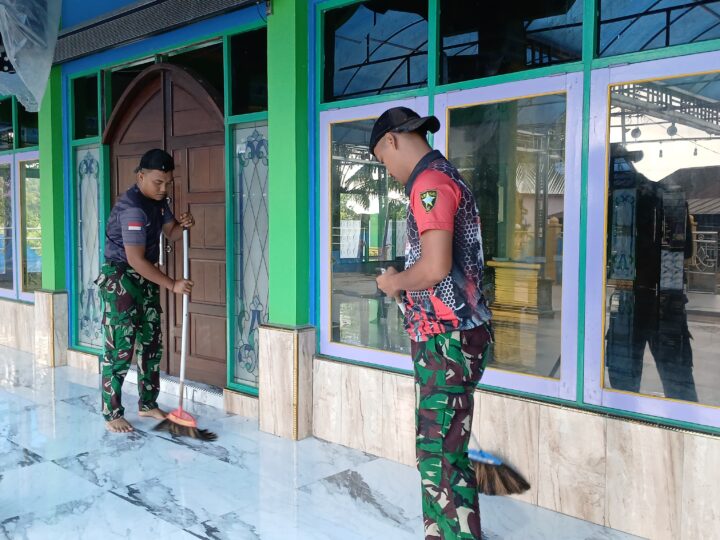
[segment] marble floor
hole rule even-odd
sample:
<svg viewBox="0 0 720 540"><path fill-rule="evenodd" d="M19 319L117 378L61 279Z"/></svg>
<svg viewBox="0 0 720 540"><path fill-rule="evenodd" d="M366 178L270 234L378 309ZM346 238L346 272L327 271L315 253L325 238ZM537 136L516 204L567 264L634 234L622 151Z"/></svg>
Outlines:
<svg viewBox="0 0 720 540"><path fill-rule="evenodd" d="M189 403L189 411L199 417L201 426L216 432L220 438L215 444L182 439L150 430L156 421L139 418L133 410L137 392L129 383L125 391L126 415L138 430L129 436L106 432L99 411L100 394L98 376L68 367L54 369L36 369L31 356L0 347L0 538L15 539L198 539L422 539L419 476L415 469L313 438L294 443L258 431L257 422L202 405ZM484 533L486 539L620 540L630 536L509 499L484 497L481 501ZM176 400L163 394L160 401L171 409Z"/></svg>

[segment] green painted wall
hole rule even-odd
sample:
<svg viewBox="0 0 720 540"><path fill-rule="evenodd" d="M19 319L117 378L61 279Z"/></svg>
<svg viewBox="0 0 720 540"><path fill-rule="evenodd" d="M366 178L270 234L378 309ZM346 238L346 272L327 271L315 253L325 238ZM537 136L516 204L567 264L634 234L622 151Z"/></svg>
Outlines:
<svg viewBox="0 0 720 540"><path fill-rule="evenodd" d="M274 0L273 14L268 17L268 111L270 156L269 189L269 271L270 284L269 315L272 323L292 326L305 324L309 321L310 237L309 195L308 76L308 6L306 1Z"/></svg>
<svg viewBox="0 0 720 540"><path fill-rule="evenodd" d="M41 173L41 202L42 252L42 287L46 290L65 290L64 218L65 206L63 187L62 114L61 81L60 67L53 67L51 72L46 91L41 106L39 114L39 154Z"/></svg>

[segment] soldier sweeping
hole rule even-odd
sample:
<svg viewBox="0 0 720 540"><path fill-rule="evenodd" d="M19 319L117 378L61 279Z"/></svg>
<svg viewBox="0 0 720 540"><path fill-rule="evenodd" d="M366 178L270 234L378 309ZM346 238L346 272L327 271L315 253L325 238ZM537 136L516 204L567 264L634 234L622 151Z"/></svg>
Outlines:
<svg viewBox="0 0 720 540"><path fill-rule="evenodd" d="M137 183L118 199L110 214L106 230L105 263L96 282L104 303L104 354L102 364L102 407L107 429L113 432L130 432L134 428L125 420L121 397L122 384L131 364L133 349L137 345L138 363L139 415L163 420L166 415L157 405L159 391L159 366L162 355L161 313L159 287L162 286L178 294L190 293L193 283L188 280L173 280L158 269L161 232L170 242L179 239L183 229L194 226L194 218L188 213L181 215L179 221L175 219L167 201L168 189L173 179L174 162L172 157L162 150L154 149L144 154L136 171Z"/></svg>
<svg viewBox="0 0 720 540"><path fill-rule="evenodd" d="M422 118L410 109L399 107L384 112L373 126L369 148L391 175L403 184L409 200L405 270L399 273L391 267L377 279L378 287L389 296L402 299L405 309L405 326L410 335L416 387L416 452L422 487L422 501L426 539L480 539L481 533L477 486L474 470L468 456L473 406L473 394L487 363L492 342L491 315L482 291L483 255L479 215L473 196L456 169L437 151L432 151L425 138L427 131L436 132L440 122L433 116Z"/></svg>

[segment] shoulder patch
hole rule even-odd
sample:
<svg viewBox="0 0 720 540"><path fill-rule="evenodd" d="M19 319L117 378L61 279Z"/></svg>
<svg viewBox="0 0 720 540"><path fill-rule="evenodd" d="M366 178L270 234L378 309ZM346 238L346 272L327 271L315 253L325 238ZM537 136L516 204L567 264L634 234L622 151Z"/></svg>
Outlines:
<svg viewBox="0 0 720 540"><path fill-rule="evenodd" d="M421 193L420 196L420 200L426 212L430 212L435 205L437 200L438 194L436 190L429 190Z"/></svg>

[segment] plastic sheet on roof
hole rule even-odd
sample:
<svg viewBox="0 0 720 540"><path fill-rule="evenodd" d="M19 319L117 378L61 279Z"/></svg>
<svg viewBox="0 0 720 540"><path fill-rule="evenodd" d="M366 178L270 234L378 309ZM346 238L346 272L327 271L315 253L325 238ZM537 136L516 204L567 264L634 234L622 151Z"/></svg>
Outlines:
<svg viewBox="0 0 720 540"><path fill-rule="evenodd" d="M37 112L46 87L53 59L60 24L61 0L0 0L0 34L4 50L2 54L3 65L0 74L0 94L15 95L27 111Z"/></svg>

